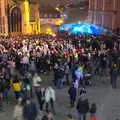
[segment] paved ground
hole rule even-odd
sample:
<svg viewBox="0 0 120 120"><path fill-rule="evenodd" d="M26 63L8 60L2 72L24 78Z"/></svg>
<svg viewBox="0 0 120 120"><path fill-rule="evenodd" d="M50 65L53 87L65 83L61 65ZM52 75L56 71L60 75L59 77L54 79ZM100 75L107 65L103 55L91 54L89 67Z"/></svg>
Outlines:
<svg viewBox="0 0 120 120"><path fill-rule="evenodd" d="M109 77L104 77L104 79L100 77L95 77L93 81L94 85L95 86L87 88L87 95L89 99L90 102L96 102L97 104L98 109L97 114L99 118L99 120L116 120L116 118L119 118L120 120L120 79L118 82L118 88L113 90L110 85L109 82ZM75 108L71 109L69 103L68 95L67 92L68 88L64 88L66 89L56 90L56 113L55 120L64 120L64 116L69 113L72 113L76 118L76 112ZM14 101L9 105L3 105L5 106L4 110L5 112L0 113L0 120L13 120L13 107L15 103ZM52 77L51 75L48 80L48 77L43 77L43 86L47 86L51 83Z"/></svg>

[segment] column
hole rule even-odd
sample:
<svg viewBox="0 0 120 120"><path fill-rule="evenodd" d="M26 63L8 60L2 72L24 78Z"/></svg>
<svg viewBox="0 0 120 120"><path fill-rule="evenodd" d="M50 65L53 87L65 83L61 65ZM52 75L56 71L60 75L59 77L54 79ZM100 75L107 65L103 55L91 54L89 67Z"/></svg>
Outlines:
<svg viewBox="0 0 120 120"><path fill-rule="evenodd" d="M39 6L36 6L36 11L35 9L36 13L36 19L37 27L36 25L37 34L41 33L40 32L40 17L39 10Z"/></svg>
<svg viewBox="0 0 120 120"><path fill-rule="evenodd" d="M103 0L103 4L102 7L103 5L102 10L102 27L104 27L104 18L105 6L105 0Z"/></svg>
<svg viewBox="0 0 120 120"><path fill-rule="evenodd" d="M113 12L116 11L116 0L114 0L113 5L114 3L113 7L113 11L112 24L112 30L116 29L115 28L115 21L117 13L118 12Z"/></svg>
<svg viewBox="0 0 120 120"><path fill-rule="evenodd" d="M6 8L5 4L5 0L1 0L1 17L3 21L4 19L4 22L2 22L2 31L4 35L8 35L8 28L7 19L6 13L5 9L6 11L5 6Z"/></svg>
<svg viewBox="0 0 120 120"><path fill-rule="evenodd" d="M90 0L90 8L92 19L92 23L95 23L95 19L96 15L95 17L96 13L96 2L98 1L94 0Z"/></svg>
<svg viewBox="0 0 120 120"><path fill-rule="evenodd" d="M24 25L23 26L24 32L23 30L24 34L31 34L31 30L30 21L30 9L28 0L25 0L22 5L23 13L22 12L23 16L23 21L22 21Z"/></svg>
<svg viewBox="0 0 120 120"><path fill-rule="evenodd" d="M1 0L0 1L0 35L2 31L2 20L1 13L2 15L1 11L2 13L1 6Z"/></svg>

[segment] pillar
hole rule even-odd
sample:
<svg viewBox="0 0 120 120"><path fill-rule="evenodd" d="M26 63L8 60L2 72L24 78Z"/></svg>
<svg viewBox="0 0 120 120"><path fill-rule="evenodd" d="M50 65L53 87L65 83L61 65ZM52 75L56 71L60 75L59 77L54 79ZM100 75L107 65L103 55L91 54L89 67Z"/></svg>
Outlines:
<svg viewBox="0 0 120 120"><path fill-rule="evenodd" d="M0 33L3 35L8 35L8 25L6 11L6 5L5 7L6 3L5 5L5 0L0 0L0 14L1 24L0 29L1 29Z"/></svg>
<svg viewBox="0 0 120 120"><path fill-rule="evenodd" d="M22 29L23 34L31 34L32 29L31 31L30 20L30 9L28 0L24 0L22 3L21 8L23 12L22 13L22 18L23 16L22 21L22 25L23 31Z"/></svg>
<svg viewBox="0 0 120 120"><path fill-rule="evenodd" d="M35 8L35 17L36 21L35 19L36 23L36 34L39 34L40 32L40 20L39 9L39 5L36 5Z"/></svg>

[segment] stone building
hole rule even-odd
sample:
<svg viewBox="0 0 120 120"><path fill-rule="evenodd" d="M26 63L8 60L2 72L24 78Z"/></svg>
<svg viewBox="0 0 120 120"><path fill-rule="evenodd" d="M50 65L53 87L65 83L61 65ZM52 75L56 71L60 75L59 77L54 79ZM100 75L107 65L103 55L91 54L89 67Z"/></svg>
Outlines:
<svg viewBox="0 0 120 120"><path fill-rule="evenodd" d="M36 34L40 33L40 22L39 17L40 19L39 14L39 5L35 4L30 4L28 0L0 0L0 35L13 35L30 34Z"/></svg>
<svg viewBox="0 0 120 120"><path fill-rule="evenodd" d="M41 29L42 30L40 27L44 24L48 25L48 23L50 24L59 25L63 23L63 22L60 17L60 13L51 7L49 6L44 6L38 2L38 3L34 0L0 0L0 35L22 35L37 34L41 33ZM49 31L50 33L50 29L49 27ZM46 31L45 29L44 31Z"/></svg>
<svg viewBox="0 0 120 120"><path fill-rule="evenodd" d="M41 29L41 33L46 33L53 34L57 32L57 27L62 24L63 24L64 21L61 17L61 13L54 8L50 5L45 5L43 4L39 11L40 11L40 17Z"/></svg>
<svg viewBox="0 0 120 120"><path fill-rule="evenodd" d="M97 24L109 29L114 30L118 28L120 28L120 0L89 0L89 18L90 22Z"/></svg>

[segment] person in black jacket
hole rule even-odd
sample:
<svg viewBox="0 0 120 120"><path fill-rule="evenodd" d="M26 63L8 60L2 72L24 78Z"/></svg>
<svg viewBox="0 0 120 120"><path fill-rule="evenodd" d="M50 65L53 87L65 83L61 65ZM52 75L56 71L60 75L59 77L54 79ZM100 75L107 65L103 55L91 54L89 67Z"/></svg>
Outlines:
<svg viewBox="0 0 120 120"><path fill-rule="evenodd" d="M96 109L96 103L92 103L89 111L91 116L95 116L96 112L97 107Z"/></svg>
<svg viewBox="0 0 120 120"><path fill-rule="evenodd" d="M78 101L77 106L77 111L79 115L78 114L79 120L83 120L81 119L86 120L87 114L89 110L89 103L87 98L83 98L83 96L81 96Z"/></svg>
<svg viewBox="0 0 120 120"><path fill-rule="evenodd" d="M74 107L74 104L76 100L76 89L73 84L69 89L68 92L70 99L71 108L72 107Z"/></svg>
<svg viewBox="0 0 120 120"><path fill-rule="evenodd" d="M43 88L41 88L38 94L38 99L37 97L39 104L41 112L43 110L43 106L45 102L45 89Z"/></svg>

